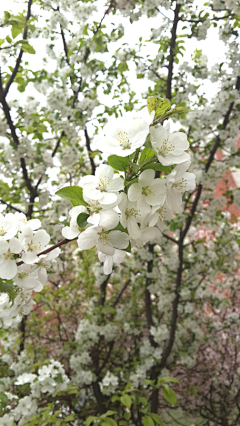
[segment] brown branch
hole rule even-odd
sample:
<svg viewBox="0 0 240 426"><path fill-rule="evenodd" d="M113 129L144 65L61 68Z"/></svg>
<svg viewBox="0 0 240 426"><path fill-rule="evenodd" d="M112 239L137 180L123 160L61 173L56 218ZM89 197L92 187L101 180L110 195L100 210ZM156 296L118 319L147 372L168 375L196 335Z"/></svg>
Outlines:
<svg viewBox="0 0 240 426"><path fill-rule="evenodd" d="M5 205L9 208L17 212L25 214L24 213L24 212L10 204L9 203L4 201L5 200L0 199L0 203L1 203Z"/></svg>
<svg viewBox="0 0 240 426"><path fill-rule="evenodd" d="M60 136L53 151L51 155L52 157L52 159L55 155L60 145L62 139L65 135L65 133L66 132L62 131Z"/></svg>
<svg viewBox="0 0 240 426"><path fill-rule="evenodd" d="M66 61L69 66L70 66L70 62L68 56L68 49L64 33L61 25L60 24L61 31L61 35L63 43L64 50L65 54Z"/></svg>
<svg viewBox="0 0 240 426"><path fill-rule="evenodd" d="M23 54L24 53L22 49L21 49L17 59L16 62L15 66L9 79L5 87L4 92L4 98L5 98L10 88L10 87L14 80L18 71L19 67L20 66ZM31 16L31 12L32 0L28 0L28 5L27 14L25 20L25 27L23 33L22 39L25 40L27 39L27 31L28 33L27 23Z"/></svg>
<svg viewBox="0 0 240 426"><path fill-rule="evenodd" d="M100 297L98 303L101 306L103 306L105 302L106 296L106 289L108 282L109 279L111 275L110 273L103 282L100 287Z"/></svg>
<svg viewBox="0 0 240 426"><path fill-rule="evenodd" d="M171 33L170 50L169 56L168 73L167 79L166 98L170 100L171 100L172 95L171 94L172 83L173 69L175 54L174 49L175 51L176 40L177 34L176 36L177 31L177 27L179 19L179 14L181 6L180 4L176 4L176 8L175 8L173 25Z"/></svg>
<svg viewBox="0 0 240 426"><path fill-rule="evenodd" d="M115 342L113 341L111 341L109 345L109 348L106 356L102 364L99 368L97 372L98 377L101 372L105 367L106 366L111 354Z"/></svg>
<svg viewBox="0 0 240 426"><path fill-rule="evenodd" d="M117 297L114 303L113 304L114 309L116 307L118 303L121 298L122 295L130 283L132 281L129 279L125 284L124 286Z"/></svg>
<svg viewBox="0 0 240 426"><path fill-rule="evenodd" d="M178 244L178 241L173 238L167 234L162 233L163 236L167 239L171 241L176 244Z"/></svg>
<svg viewBox="0 0 240 426"><path fill-rule="evenodd" d="M196 20L192 19L185 19L180 17L179 20L183 21L181 22L197 23L202 23L206 20L204 18ZM214 21L218 21L222 19L227 19L227 18L235 16L235 14L231 13L229 14L224 16L218 17L214 17L209 20Z"/></svg>
<svg viewBox="0 0 240 426"><path fill-rule="evenodd" d="M68 242L76 240L76 238L75 238L71 240L65 239L63 239L57 243L45 250L37 254L37 256L41 256L42 255L47 254L52 251L56 248L57 248L68 243ZM19 261L18 263L17 261L17 266L19 266L23 264L24 263L23 261Z"/></svg>
<svg viewBox="0 0 240 426"><path fill-rule="evenodd" d="M90 161L92 171L92 175L95 175L96 167L93 159L91 155L92 151L90 145L90 139L88 133L86 125L84 131L86 141L86 145L88 152L89 159Z"/></svg>

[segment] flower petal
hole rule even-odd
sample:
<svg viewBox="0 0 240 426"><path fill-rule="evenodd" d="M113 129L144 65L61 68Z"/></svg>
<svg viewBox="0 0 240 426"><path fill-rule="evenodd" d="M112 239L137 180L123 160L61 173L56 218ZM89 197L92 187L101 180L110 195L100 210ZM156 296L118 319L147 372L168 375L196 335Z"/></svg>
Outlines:
<svg viewBox="0 0 240 426"><path fill-rule="evenodd" d="M100 217L99 226L101 226L106 230L114 229L118 224L119 222L119 216L117 212L113 210L102 210L100 213Z"/></svg>
<svg viewBox="0 0 240 426"><path fill-rule="evenodd" d="M86 250L94 247L96 244L98 240L98 236L97 232L99 227L95 227L97 228L89 228L80 234L77 241L79 249L82 250Z"/></svg>
<svg viewBox="0 0 240 426"><path fill-rule="evenodd" d="M129 236L125 232L117 231L110 231L108 235L109 235L112 246L116 248L123 249L128 247L129 243Z"/></svg>
<svg viewBox="0 0 240 426"><path fill-rule="evenodd" d="M155 171L151 169L147 169L142 172L139 178L139 182L143 187L151 185L151 184L154 179L155 175Z"/></svg>
<svg viewBox="0 0 240 426"><path fill-rule="evenodd" d="M121 177L117 177L119 178L114 179L106 186L106 190L109 192L115 192L123 190L124 186L124 181Z"/></svg>
<svg viewBox="0 0 240 426"><path fill-rule="evenodd" d="M138 200L141 194L142 190L142 186L138 183L133 183L128 190L128 197L130 201L135 202Z"/></svg>
<svg viewBox="0 0 240 426"><path fill-rule="evenodd" d="M0 277L3 279L11 279L15 277L17 273L17 266L14 260L5 260L0 266Z"/></svg>

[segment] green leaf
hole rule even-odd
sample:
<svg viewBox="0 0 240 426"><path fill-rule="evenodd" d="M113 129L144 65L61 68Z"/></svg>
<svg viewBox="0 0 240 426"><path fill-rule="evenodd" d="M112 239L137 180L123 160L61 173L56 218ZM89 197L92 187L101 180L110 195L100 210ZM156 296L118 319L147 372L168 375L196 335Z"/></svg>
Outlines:
<svg viewBox="0 0 240 426"><path fill-rule="evenodd" d="M89 426L94 420L98 420L98 417L94 416L89 416L86 420L86 426Z"/></svg>
<svg viewBox="0 0 240 426"><path fill-rule="evenodd" d="M0 39L0 46L4 43L5 39Z"/></svg>
<svg viewBox="0 0 240 426"><path fill-rule="evenodd" d="M72 415L68 415L68 416L64 418L65 423L67 420L67 422L72 421L76 420L75 419L75 415L71 414Z"/></svg>
<svg viewBox="0 0 240 426"><path fill-rule="evenodd" d="M121 224L119 221L119 224L112 230L116 231L114 230L119 230L119 231L127 233L128 232L126 227L125 229ZM119 397L118 398L119 400Z"/></svg>
<svg viewBox="0 0 240 426"><path fill-rule="evenodd" d="M160 97L158 96L152 96L147 98L147 105L149 113L150 115L153 110L156 110L157 107L160 102L160 101L164 100Z"/></svg>
<svg viewBox="0 0 240 426"><path fill-rule="evenodd" d="M105 418L104 420L104 424L108 425L109 426L117 426L117 422L113 419L109 418ZM102 424L103 426L103 423Z"/></svg>
<svg viewBox="0 0 240 426"><path fill-rule="evenodd" d="M109 410L100 417L103 418L104 418L108 416L113 415L117 413L116 411Z"/></svg>
<svg viewBox="0 0 240 426"><path fill-rule="evenodd" d="M176 383L180 383L178 379L174 378L175 377L165 376L167 377L163 377L159 379L158 380L158 384L165 383L173 382Z"/></svg>
<svg viewBox="0 0 240 426"><path fill-rule="evenodd" d="M34 54L36 53L35 49L27 42L23 42L22 40L22 50L27 53Z"/></svg>
<svg viewBox="0 0 240 426"><path fill-rule="evenodd" d="M0 277L0 293L7 293L9 297L11 303L13 304L14 300L18 293L17 287L14 285L12 280L2 280Z"/></svg>
<svg viewBox="0 0 240 426"><path fill-rule="evenodd" d="M156 424L161 425L159 426L164 426L164 424L160 417L156 414L154 413L150 413L150 415Z"/></svg>
<svg viewBox="0 0 240 426"><path fill-rule="evenodd" d="M54 377L54 380L58 383L63 383L62 375L60 373L58 374Z"/></svg>
<svg viewBox="0 0 240 426"><path fill-rule="evenodd" d="M171 107L171 103L169 99L165 99L162 101L160 101L156 109L155 114L154 120L155 119L160 116L167 112L170 108Z"/></svg>
<svg viewBox="0 0 240 426"><path fill-rule="evenodd" d="M118 71L119 69L120 73L122 73L129 70L128 66L126 61L122 61L118 66Z"/></svg>
<svg viewBox="0 0 240 426"><path fill-rule="evenodd" d="M131 412L124 412L124 416L125 420L129 420L131 417Z"/></svg>
<svg viewBox="0 0 240 426"><path fill-rule="evenodd" d="M88 224L87 220L89 216L89 215L90 214L82 212L84 213L80 213L77 218L77 223L80 228L84 228Z"/></svg>
<svg viewBox="0 0 240 426"><path fill-rule="evenodd" d="M127 171L129 167L129 164L126 158L125 157L121 157L116 155L112 155L108 157L108 162L110 166L116 170L121 171Z"/></svg>
<svg viewBox="0 0 240 426"><path fill-rule="evenodd" d="M11 31L11 32L13 39L17 37L22 31L22 25L13 25Z"/></svg>
<svg viewBox="0 0 240 426"><path fill-rule="evenodd" d="M6 394L2 393L0 393L0 406L5 407L7 406L8 402L8 398Z"/></svg>
<svg viewBox="0 0 240 426"><path fill-rule="evenodd" d="M145 426L154 426L154 423L151 417L147 416L144 416L142 419L142 424Z"/></svg>
<svg viewBox="0 0 240 426"><path fill-rule="evenodd" d="M166 400L166 401L175 406L177 405L177 398L176 394L168 385L164 385L163 389L162 387L162 392L163 396Z"/></svg>
<svg viewBox="0 0 240 426"><path fill-rule="evenodd" d="M166 173L170 173L172 170L170 166L164 166L158 163L151 163L149 164L148 164L141 169L141 170L152 169L156 171L162 171Z"/></svg>
<svg viewBox="0 0 240 426"><path fill-rule="evenodd" d="M155 153L155 151L146 147L145 147L142 152L140 158L140 163L142 163L152 157Z"/></svg>
<svg viewBox="0 0 240 426"><path fill-rule="evenodd" d="M87 204L83 199L83 190L81 187L75 186L67 187L65 187L57 191L56 190L56 195L60 196L60 197L68 199L74 206L81 205L86 206Z"/></svg>
<svg viewBox="0 0 240 426"><path fill-rule="evenodd" d="M121 403L127 407L129 409L130 409L132 404L132 400L130 396L126 394L124 396L123 394L120 398Z"/></svg>
<svg viewBox="0 0 240 426"><path fill-rule="evenodd" d="M125 251L131 253L131 244L129 241L129 244L127 248L126 249L122 249Z"/></svg>
<svg viewBox="0 0 240 426"><path fill-rule="evenodd" d="M113 402L118 401L121 399L116 395L112 396L112 397L111 401Z"/></svg>

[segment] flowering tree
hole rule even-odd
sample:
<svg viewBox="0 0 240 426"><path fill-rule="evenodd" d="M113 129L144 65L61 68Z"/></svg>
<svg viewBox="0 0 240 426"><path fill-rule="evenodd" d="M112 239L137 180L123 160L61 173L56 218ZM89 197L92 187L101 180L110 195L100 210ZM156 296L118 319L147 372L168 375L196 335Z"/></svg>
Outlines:
<svg viewBox="0 0 240 426"><path fill-rule="evenodd" d="M2 213L0 217L0 317L2 322L1 341L2 347L0 408L2 425L137 425L150 426L168 424L233 426L240 423L240 402L238 372L240 366L237 330L239 323L238 293L239 273L238 269L239 245L237 212L230 214L228 209L239 202L239 190L226 183L221 197L215 197L215 189L220 179L239 166L237 145L240 104L239 98L240 80L238 45L240 5L235 1L216 0L202 4L186 1L78 1L28 0L17 13L5 11L1 21L2 36L0 43L2 64L0 80L1 126L1 193ZM207 37L208 30L217 33L224 44L224 60L208 70L207 57L197 45ZM134 33L138 24L147 26L154 25L146 42L141 35L137 43L120 42L129 26ZM187 62L183 54L191 48L192 39L197 47ZM212 82L213 97L208 96L208 79ZM217 161L216 152L221 152L222 160Z"/></svg>

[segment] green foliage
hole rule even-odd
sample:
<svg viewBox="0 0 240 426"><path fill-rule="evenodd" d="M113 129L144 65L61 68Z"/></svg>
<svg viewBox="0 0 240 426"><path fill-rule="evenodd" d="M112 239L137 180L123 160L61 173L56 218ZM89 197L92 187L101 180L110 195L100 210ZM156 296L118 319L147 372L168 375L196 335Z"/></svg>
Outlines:
<svg viewBox="0 0 240 426"><path fill-rule="evenodd" d="M115 155L110 155L108 158L108 162L110 166L114 168L115 170L122 171L128 171L129 167L129 162L126 157L122 157Z"/></svg>
<svg viewBox="0 0 240 426"><path fill-rule="evenodd" d="M145 147L142 152L140 158L139 163L140 161L140 164L144 162L150 158L155 155L155 151L146 147Z"/></svg>
<svg viewBox="0 0 240 426"><path fill-rule="evenodd" d="M0 278L0 293L6 293L8 294L10 303L13 304L14 300L17 295L19 291L17 286L15 285L13 285L13 281L11 280L4 280Z"/></svg>
<svg viewBox="0 0 240 426"><path fill-rule="evenodd" d="M164 384L162 390L163 397L167 400L166 401L175 406L177 405L177 398L176 393L172 390L174 389L170 388L167 384Z"/></svg>
<svg viewBox="0 0 240 426"><path fill-rule="evenodd" d="M155 170L156 171L161 171L165 173L170 173L172 170L170 166L164 166L158 163L152 163L148 164L142 168L142 170L151 169Z"/></svg>
<svg viewBox="0 0 240 426"><path fill-rule="evenodd" d="M81 187L76 186L72 186L70 187L66 187L56 191L56 195L60 196L60 197L68 199L72 204L74 206L82 205L85 206L87 205L83 198L83 191Z"/></svg>
<svg viewBox="0 0 240 426"><path fill-rule="evenodd" d="M90 214L82 212L84 213L80 213L77 218L77 223L80 228L84 228L86 227L88 223L87 220L89 216L89 215Z"/></svg>

